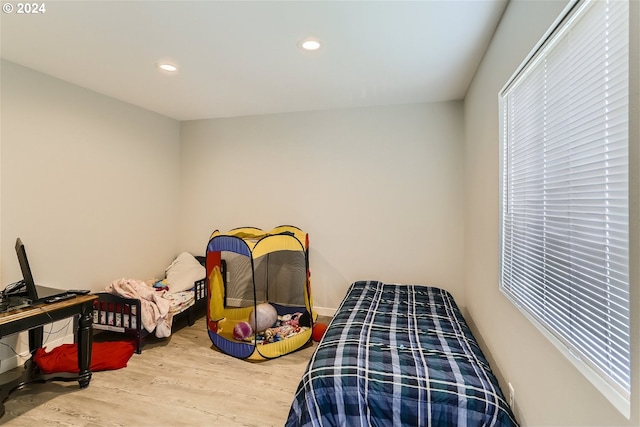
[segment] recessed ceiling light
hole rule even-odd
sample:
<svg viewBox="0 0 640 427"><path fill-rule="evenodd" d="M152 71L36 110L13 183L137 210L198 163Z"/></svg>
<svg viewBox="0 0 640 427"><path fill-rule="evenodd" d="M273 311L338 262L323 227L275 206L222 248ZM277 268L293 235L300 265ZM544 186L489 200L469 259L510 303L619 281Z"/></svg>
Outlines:
<svg viewBox="0 0 640 427"><path fill-rule="evenodd" d="M169 64L161 64L159 67L164 70L167 71L172 72L177 71L177 67L173 65Z"/></svg>
<svg viewBox="0 0 640 427"><path fill-rule="evenodd" d="M312 51L317 50L322 46L319 40L314 38L309 38L302 40L299 45L301 48L307 50Z"/></svg>
<svg viewBox="0 0 640 427"><path fill-rule="evenodd" d="M161 70L168 73L173 73L177 72L177 66L173 64L166 62L159 62L158 64L157 62L157 67Z"/></svg>

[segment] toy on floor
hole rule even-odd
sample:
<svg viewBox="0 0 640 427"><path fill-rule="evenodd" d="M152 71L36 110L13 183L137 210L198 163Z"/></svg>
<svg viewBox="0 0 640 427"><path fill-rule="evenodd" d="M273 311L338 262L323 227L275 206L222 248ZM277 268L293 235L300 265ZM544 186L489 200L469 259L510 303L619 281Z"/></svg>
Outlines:
<svg viewBox="0 0 640 427"><path fill-rule="evenodd" d="M296 312L296 313L278 316L275 325L257 333L245 341L250 341L262 345L278 342L294 336L310 329L311 323L311 318L309 313Z"/></svg>
<svg viewBox="0 0 640 427"><path fill-rule="evenodd" d="M308 312L303 313L297 312L299 313L288 314L281 316L279 316L278 321L278 326L289 325L293 327L311 327L311 318Z"/></svg>
<svg viewBox="0 0 640 427"><path fill-rule="evenodd" d="M244 321L241 321L236 324L233 330L233 337L237 340L244 340L250 337L253 333L253 329L249 323Z"/></svg>
<svg viewBox="0 0 640 427"><path fill-rule="evenodd" d="M311 341L311 326L317 315L313 310L309 261L309 235L295 226L283 225L267 231L254 227L244 227L233 229L225 233L216 230L211 234L206 253L206 273L208 287L207 326L209 336L214 346L224 353L241 359L260 360L277 358L301 348ZM232 333L235 325L241 321L247 321L252 327L254 334L242 340L235 339ZM274 335L265 340L266 330L275 327L280 327ZM278 325L275 318L288 315L286 325ZM299 312L305 314L308 319L306 328L301 316L292 316ZM262 309L270 310L268 316L262 316ZM248 317L254 311L253 320Z"/></svg>
<svg viewBox="0 0 640 427"><path fill-rule="evenodd" d="M250 313L248 323L256 333L264 331L269 328L275 326L278 316L278 314L274 306L268 303L263 303L257 305L255 309Z"/></svg>
<svg viewBox="0 0 640 427"><path fill-rule="evenodd" d="M327 328L327 325L323 323L316 323L313 327L312 336L313 340L317 342L321 340L325 333Z"/></svg>

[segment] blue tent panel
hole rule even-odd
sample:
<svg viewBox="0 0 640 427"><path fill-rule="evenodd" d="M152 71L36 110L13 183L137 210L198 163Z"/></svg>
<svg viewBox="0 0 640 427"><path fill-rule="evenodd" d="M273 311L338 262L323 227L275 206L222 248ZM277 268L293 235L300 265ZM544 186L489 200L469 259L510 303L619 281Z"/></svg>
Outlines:
<svg viewBox="0 0 640 427"><path fill-rule="evenodd" d="M243 239L233 236L229 236L221 235L215 237L211 239L207 247L207 252L214 252L227 251L232 252L246 256L251 258L251 252L248 246Z"/></svg>
<svg viewBox="0 0 640 427"><path fill-rule="evenodd" d="M220 350L225 353L233 356L237 358L244 359L252 355L255 350L255 345L253 344L239 342L233 341L228 340L221 336L216 333L209 330L208 332L213 344Z"/></svg>

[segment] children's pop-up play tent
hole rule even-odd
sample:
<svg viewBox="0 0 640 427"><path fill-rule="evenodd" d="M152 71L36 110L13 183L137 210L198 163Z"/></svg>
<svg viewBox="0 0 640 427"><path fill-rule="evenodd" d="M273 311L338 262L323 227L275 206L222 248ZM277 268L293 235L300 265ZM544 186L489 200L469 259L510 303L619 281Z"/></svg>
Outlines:
<svg viewBox="0 0 640 427"><path fill-rule="evenodd" d="M281 226L267 232L253 227L238 228L223 234L216 230L211 234L206 253L206 265L209 295L207 318L208 332L213 344L223 352L238 358L256 360L275 358L300 348L311 339L313 323L316 316L313 312L311 294L308 250L309 244L308 234L294 226ZM259 324L266 319L270 325L265 329Z"/></svg>

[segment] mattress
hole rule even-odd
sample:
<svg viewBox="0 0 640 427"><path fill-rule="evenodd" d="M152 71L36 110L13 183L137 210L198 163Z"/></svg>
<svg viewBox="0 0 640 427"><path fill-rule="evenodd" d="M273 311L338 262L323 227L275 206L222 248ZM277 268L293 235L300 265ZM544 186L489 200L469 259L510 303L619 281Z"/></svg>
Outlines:
<svg viewBox="0 0 640 427"><path fill-rule="evenodd" d="M496 378L451 295L440 288L412 285L400 285L371 281L352 284L302 376L285 426L517 426L516 421L500 389Z"/></svg>

